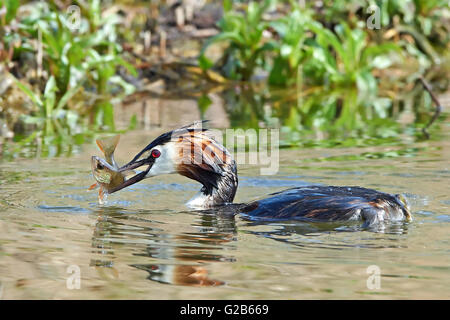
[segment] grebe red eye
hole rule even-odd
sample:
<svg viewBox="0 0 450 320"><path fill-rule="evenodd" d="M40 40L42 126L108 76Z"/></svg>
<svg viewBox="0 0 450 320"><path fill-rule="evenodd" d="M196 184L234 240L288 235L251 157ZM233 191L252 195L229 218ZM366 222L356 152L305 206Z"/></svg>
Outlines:
<svg viewBox="0 0 450 320"><path fill-rule="evenodd" d="M155 149L153 150L152 150L151 154L153 158L158 158L161 154L161 152L159 150Z"/></svg>

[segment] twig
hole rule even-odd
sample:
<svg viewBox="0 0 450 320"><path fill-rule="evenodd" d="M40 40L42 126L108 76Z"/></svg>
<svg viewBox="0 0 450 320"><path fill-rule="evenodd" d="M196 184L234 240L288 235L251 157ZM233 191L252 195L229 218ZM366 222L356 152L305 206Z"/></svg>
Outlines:
<svg viewBox="0 0 450 320"><path fill-rule="evenodd" d="M159 54L161 58L164 58L166 55L166 43L167 33L163 30L161 30L160 33L160 49Z"/></svg>
<svg viewBox="0 0 450 320"><path fill-rule="evenodd" d="M149 54L150 53L151 43L151 32L150 30L146 30L143 35L144 37L144 52L145 54Z"/></svg>
<svg viewBox="0 0 450 320"><path fill-rule="evenodd" d="M432 91L430 86L423 77L418 77L421 82L424 88L430 95L432 100L436 106L435 111L432 117L428 123L422 130L423 134L425 135L428 140L430 136L427 130L436 120L439 116L442 110L442 107L439 101Z"/></svg>
<svg viewBox="0 0 450 320"><path fill-rule="evenodd" d="M36 74L38 78L41 78L43 74L43 52L42 33L40 27L38 30L38 37L37 48L36 61L37 69Z"/></svg>

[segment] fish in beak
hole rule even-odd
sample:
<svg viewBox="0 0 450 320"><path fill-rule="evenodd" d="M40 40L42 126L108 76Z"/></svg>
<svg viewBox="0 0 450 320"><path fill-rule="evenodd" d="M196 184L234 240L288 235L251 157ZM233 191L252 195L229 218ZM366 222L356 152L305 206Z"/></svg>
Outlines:
<svg viewBox="0 0 450 320"><path fill-rule="evenodd" d="M127 179L122 183L111 188L110 193L113 193L138 182L146 178L155 163L156 159L161 155L161 152L157 149L150 150L154 147L149 145L140 152L127 164L116 170L120 173L124 173L133 171L136 169L146 166L143 170L131 177Z"/></svg>
<svg viewBox="0 0 450 320"><path fill-rule="evenodd" d="M96 182L87 189L90 190L100 187L98 198L99 204L104 204L108 194L113 192L114 188L125 183L127 180L127 176L136 173L133 171L120 171L117 164L114 159L114 152L119 141L120 136L118 135L111 138L97 139L96 142L100 150L104 153L105 159L96 156L92 156L91 161L91 165L92 173Z"/></svg>
<svg viewBox="0 0 450 320"><path fill-rule="evenodd" d="M122 189L138 182L144 179L151 168L151 164L146 169L125 180L121 183L112 187L109 191L109 193L113 193ZM148 163L140 162L130 163L118 169L118 173L129 172L134 168L138 168L147 164Z"/></svg>

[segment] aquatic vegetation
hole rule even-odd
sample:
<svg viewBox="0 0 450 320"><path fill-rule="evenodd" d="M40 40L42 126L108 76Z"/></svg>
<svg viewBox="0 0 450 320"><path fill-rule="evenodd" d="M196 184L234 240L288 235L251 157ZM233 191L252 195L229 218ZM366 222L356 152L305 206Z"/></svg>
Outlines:
<svg viewBox="0 0 450 320"><path fill-rule="evenodd" d="M311 17L311 11L301 9L298 4L292 3L295 9L289 14L270 23L270 28L276 32L277 36L277 40L272 40L271 45L274 53L273 64L270 70L268 81L271 85L285 86L294 84L298 82L298 77L303 75L299 71L299 67L304 63L308 55L308 46L306 42L311 40L311 34L308 34L309 26L313 21Z"/></svg>
<svg viewBox="0 0 450 320"><path fill-rule="evenodd" d="M395 35L397 36L407 30L400 30L402 26L408 26L429 42L433 42L433 46L437 45L444 47L448 44L449 36L448 32L450 26L445 22L448 18L450 13L448 1L444 0L434 0L430 1L424 0L371 0L364 2L359 1L337 0L323 0L319 6L315 6L316 12L316 19L322 23L328 25L334 25L339 24L343 21L348 21L354 24L360 21L365 21L377 11L379 14L379 21L380 29L373 30L374 33L390 33L389 38ZM418 42L417 47L422 45Z"/></svg>
<svg viewBox="0 0 450 320"><path fill-rule="evenodd" d="M313 3L302 8L296 1L281 2L273 1L265 1L263 5L249 2L246 15L227 6L225 15L218 24L221 32L206 42L198 62L205 68L214 67L222 71L224 75L232 79L247 80L251 78L259 67L269 72L268 84L284 86L295 85L300 79L333 85L357 85L359 90L377 90L373 70L387 68L402 58L392 56L393 51L419 59L422 66L424 58L427 62L438 62L437 54L430 42L431 38L440 45L449 46L447 27L443 22L450 12L442 1L433 1L427 4L422 1L395 1L371 2L364 6L353 1L337 1L333 4L322 5L318 10ZM206 57L205 52L210 45L218 41L227 41L228 45L221 58L214 65ZM380 17L380 26L388 28L384 30L371 30L366 26L368 14L367 10L370 4L379 5ZM267 11L277 5L287 14L271 17ZM396 44L387 39L408 33L411 37ZM436 25L436 31L430 31L430 27ZM415 7L415 11L410 8L411 3ZM402 16L399 24L397 16ZM348 23L343 19L348 16ZM303 74L299 74L300 67Z"/></svg>
<svg viewBox="0 0 450 320"><path fill-rule="evenodd" d="M58 90L55 77L51 76L47 82L42 96L35 93L29 88L16 79L15 80L17 86L26 93L32 102L37 106L38 110L34 115L23 115L25 123L40 125L47 121L58 121L58 119L63 119L68 123L73 123L74 119L76 123L77 114L73 111L64 109L69 99L76 93L79 88L77 87L65 92L61 98L56 97ZM50 126L48 126L46 132L48 132Z"/></svg>
<svg viewBox="0 0 450 320"><path fill-rule="evenodd" d="M252 25L252 30L257 30L266 36L252 38L252 48L265 48L258 51L258 64L248 63L251 68L245 70L245 77L236 74L239 70L235 68L231 76L224 67L223 60L234 61L239 65L246 65L248 59L233 50L238 44L229 34L229 17L240 16L242 26L246 22L238 8L227 8L227 13L218 24L221 33L205 43L199 64L203 62L209 46L216 41L226 41L228 45L216 64L203 64L205 68L215 68L231 79L243 80L267 75L265 83L269 86L265 93L256 92L251 88L240 93L238 101L228 103L234 106L230 111L233 123L257 128L262 122L269 126L277 125L276 118L287 138L284 145L296 145L307 136L319 136L323 139L342 137L375 136L382 139L396 136L403 130L396 120L399 111L409 108L401 97L413 92L417 98L427 96L422 87L414 85L415 81L424 74L432 64L440 62L431 42L448 47L447 33L442 23L443 19L450 11L440 0L426 4L421 1L375 1L363 4L355 1L338 1L306 4L303 8L297 1L275 1L266 7L249 3L246 11L255 6L259 7L259 27ZM371 4L377 5L383 19L380 24L383 29L371 30L366 24L371 11L367 10ZM427 24L436 25L440 38L422 29L419 22L429 18ZM415 69L405 66L416 60L419 67ZM432 102L425 98L425 109L431 110ZM421 127L426 120L421 119L417 127ZM388 87L394 81L396 89ZM232 31L232 35L238 35L239 31ZM412 107L417 112L418 104ZM274 11L283 14L274 15ZM381 90L380 83L385 83Z"/></svg>
<svg viewBox="0 0 450 320"><path fill-rule="evenodd" d="M102 18L100 14L98 1L91 1L86 9L90 11L89 19L82 20L77 30L72 29L68 23L65 15L52 10L44 5L38 9L33 9L29 16L21 21L21 31L33 38L42 37L43 53L43 68L53 77L56 84L56 95L59 97L79 86L95 94L93 102L83 108L92 108L95 114L93 118L96 126L104 125L114 130L113 109L110 100L114 98L113 92L119 87L126 94L133 92L133 86L127 83L119 76L115 76L116 71L119 66L125 67L131 74L136 75L135 69L119 55L121 48L119 44L115 43L116 35L115 26L118 22L117 16L112 15Z"/></svg>
<svg viewBox="0 0 450 320"><path fill-rule="evenodd" d="M448 86L447 75L449 35L448 25L449 7L445 1L404 0L400 1L276 1L222 1L206 29L213 36L193 35L194 21L186 28L180 28L173 19L174 8L156 0L150 7L139 4L105 3L95 0L73 2L81 11L77 26L67 10L68 4L55 1L22 3L17 0L0 0L0 140L2 156L9 157L31 148L37 149L39 155L56 155L93 138L99 131L115 132L126 125L115 123L115 107L131 102L134 109L128 128L135 127L139 122L139 108L135 105L143 97L197 100L199 118L208 118L212 109L222 103L231 126L245 128L275 127L281 129L282 146L313 146L323 143L339 146L339 141L368 141L373 138L389 143L401 134L416 135L434 118L431 99L415 81L423 76L433 85L433 91L445 90ZM368 10L370 5L377 5L381 13L380 29L369 29L366 23L373 11ZM195 42L187 55L179 53ZM397 123L400 118L409 119L407 123ZM145 104L145 110L153 110L153 106ZM217 22L218 30L210 29Z"/></svg>
<svg viewBox="0 0 450 320"><path fill-rule="evenodd" d="M55 153L49 149L60 149L64 146L71 146L84 142L83 133L87 130L82 130L79 122L80 116L75 110L71 110L66 108L68 101L78 92L79 86L66 91L62 97L57 96L58 90L55 77L51 76L47 82L43 93L39 94L35 93L25 84L14 78L15 83L28 97L33 103L36 108L32 114L23 114L21 118L23 124L35 129L34 131L25 138L19 135L14 138L19 142L18 148L24 147L35 141L39 141L34 145L38 145L40 155L51 154Z"/></svg>
<svg viewBox="0 0 450 320"><path fill-rule="evenodd" d="M435 116L432 116L433 111L428 92L424 90L422 85L418 81L411 91L415 93L410 99L400 95L394 99L379 97L368 99L359 93L357 87L339 87L326 90L321 87L317 87L298 93L296 88L276 88L268 86L252 86L229 89L223 93L232 127L245 128L280 128L280 147L331 147L342 146L387 145L400 143L406 137L416 135L418 140L423 139L423 130ZM439 122L432 126L433 136L439 133ZM409 117L408 121L397 121L402 117Z"/></svg>
<svg viewBox="0 0 450 320"><path fill-rule="evenodd" d="M12 45L14 37L11 36L10 31L11 27L10 24L12 20L16 17L17 11L19 7L19 0L0 0L0 39L4 39L0 43L0 63L3 61L7 61L11 60L13 51Z"/></svg>
<svg viewBox="0 0 450 320"><path fill-rule="evenodd" d="M417 47L421 48L431 59L436 57L433 46L437 45L444 48L448 44L450 27L446 21L449 17L450 9L448 1L442 0L433 0L429 1L423 0L405 0L397 1L390 0L386 1L370 1L370 4L379 6L381 15L381 25L385 27L392 27L399 33L409 33L415 40Z"/></svg>
<svg viewBox="0 0 450 320"><path fill-rule="evenodd" d="M121 68L136 76L135 68L121 56L121 46L115 41L117 37L116 26L119 20L117 15L101 16L99 1L90 1L82 4L83 9L89 13L76 27L72 26L66 13L59 11L54 2L46 3L42 2L24 6L14 32L10 32L9 37L17 42L13 56L16 62L11 71L19 80L23 78L34 84L32 89L29 85L22 84L23 80L15 82L27 95L38 109L35 113L23 116L26 123L34 123L39 130L45 125L43 132L49 134L53 131L49 119L65 119L72 129L85 114L92 114L89 126L93 129L103 129L114 130L113 104L134 91L134 86L126 82L117 72ZM36 65L36 68L29 68L28 65ZM36 53L36 56L31 56L27 53ZM5 40L6 45L13 40ZM43 90L42 94L34 93Z"/></svg>
<svg viewBox="0 0 450 320"><path fill-rule="evenodd" d="M236 12L232 10L232 1L228 0L224 2L224 17L217 23L222 32L207 40L200 54L199 62L201 67L205 69L212 67L212 62L206 57L205 52L208 47L213 43L226 41L229 44L222 57L218 63L226 76L232 79L239 80L249 80L257 66L264 66L264 55L265 51L271 50L272 46L270 42L264 42L263 31L268 27L268 24L262 20L262 16L274 1L272 0L266 0L261 3L255 2L250 2L245 12Z"/></svg>
<svg viewBox="0 0 450 320"><path fill-rule="evenodd" d="M103 15L100 6L100 2L95 0L79 3L83 13L78 25L74 25L67 13L59 8L55 2L39 2L19 6L19 1L6 1L7 14L0 19L0 33L3 37L0 43L0 64L3 56L6 69L0 82L14 79L13 84L23 91L31 102L30 111L22 114L10 127L19 128L15 132L14 139L22 147L33 144L37 147L40 155L60 153L57 151L48 151L55 147L60 151L68 145L81 144L97 130L115 131L114 105L120 103L124 97L134 92L135 86L124 80L123 74L129 73L133 76L137 76L135 68L123 58L121 45L117 41L117 26L121 20L117 14ZM6 57L2 49L8 53Z"/></svg>

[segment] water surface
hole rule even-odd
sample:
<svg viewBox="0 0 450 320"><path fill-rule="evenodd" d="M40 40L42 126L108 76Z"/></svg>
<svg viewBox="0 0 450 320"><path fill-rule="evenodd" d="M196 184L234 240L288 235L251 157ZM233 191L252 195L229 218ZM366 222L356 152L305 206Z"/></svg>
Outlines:
<svg viewBox="0 0 450 320"><path fill-rule="evenodd" d="M450 298L449 263L450 202L449 187L450 172L449 125L444 123L442 140L417 142L408 145L337 148L281 149L280 154L280 170L275 176L260 176L258 167L244 165L239 167L240 182L236 202L245 202L282 189L306 184L357 185L405 195L411 204L414 220L410 223L398 223L376 231L356 231L355 225L322 223L314 224L290 221L257 223L239 217L231 218L188 210L184 205L201 187L195 182L173 174L150 179L110 196L106 206L98 206L96 191L86 192L87 188L93 181L90 172L90 156L99 152L94 145L85 146L81 152L70 157L22 159L0 163L0 295L6 299L239 299L311 299ZM127 161L162 130L138 131L123 135L117 154L119 164ZM372 289L367 286L367 267L377 265L381 272L381 289ZM70 290L66 285L74 266L80 270L82 288Z"/></svg>

